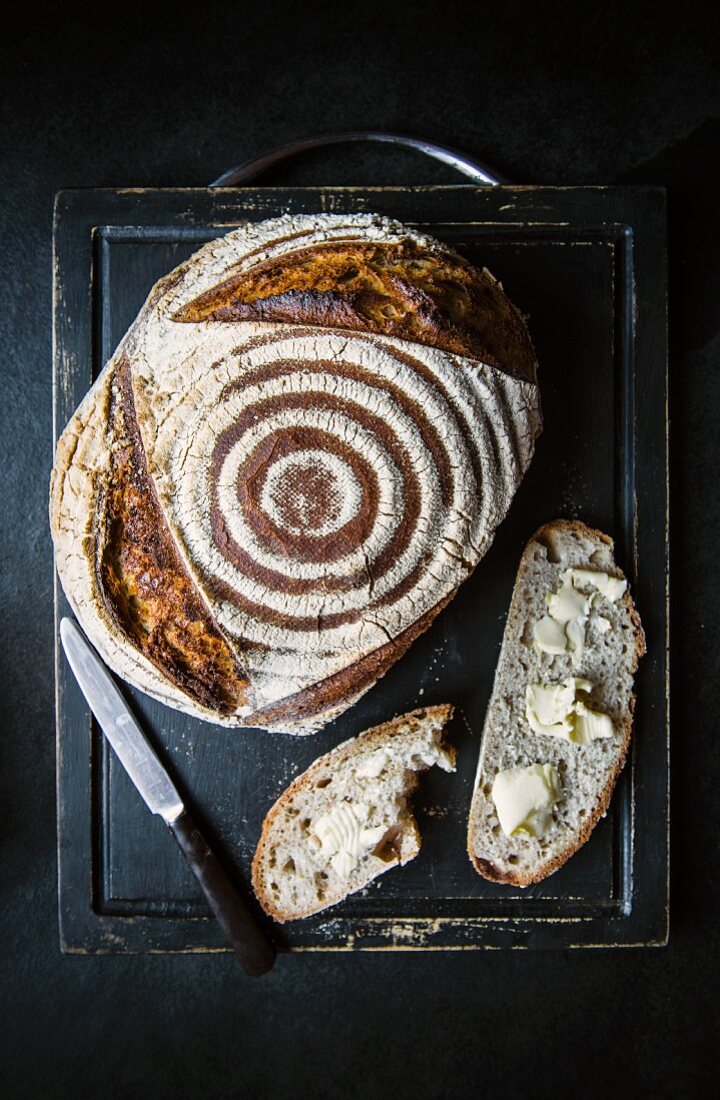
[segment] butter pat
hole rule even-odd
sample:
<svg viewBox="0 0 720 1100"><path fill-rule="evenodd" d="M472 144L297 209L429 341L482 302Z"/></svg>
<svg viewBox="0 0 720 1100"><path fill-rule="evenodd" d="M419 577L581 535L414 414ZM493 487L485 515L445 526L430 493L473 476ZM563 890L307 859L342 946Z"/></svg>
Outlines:
<svg viewBox="0 0 720 1100"><path fill-rule="evenodd" d="M568 740L572 739L573 727L572 716L578 692L583 690L590 690L592 685L587 681L571 677L560 683L547 685L531 684L526 689L526 717L533 731L539 734L560 737Z"/></svg>
<svg viewBox="0 0 720 1100"><path fill-rule="evenodd" d="M357 866L361 859L380 843L386 831L385 825L367 829L368 807L364 805L341 802L319 818L311 828L311 834L315 835L320 842L323 854L330 858L330 864L341 877L346 878Z"/></svg>
<svg viewBox="0 0 720 1100"><path fill-rule="evenodd" d="M342 850L335 854L330 861L332 866L341 878L347 878L357 866L357 859L347 851Z"/></svg>
<svg viewBox="0 0 720 1100"><path fill-rule="evenodd" d="M491 794L502 830L508 837L522 835L540 837L546 833L552 821L552 810L563 794L556 768L550 764L535 763L529 766L511 768L498 773L493 783Z"/></svg>
<svg viewBox="0 0 720 1100"><path fill-rule="evenodd" d="M356 776L363 778L378 778L390 760L386 750L380 749L372 753L356 767L355 772Z"/></svg>
<svg viewBox="0 0 720 1100"><path fill-rule="evenodd" d="M612 577L604 572L584 569L570 568L562 574L563 581L570 580L577 585L584 586L590 586L594 588L611 602L616 602L625 592L627 588L627 579Z"/></svg>
<svg viewBox="0 0 720 1100"><path fill-rule="evenodd" d="M588 744L597 739L612 737L614 730L610 717L603 713L590 710L583 702L578 700L575 705L574 712L574 727L572 740L579 744Z"/></svg>
<svg viewBox="0 0 720 1100"><path fill-rule="evenodd" d="M526 689L526 718L532 730L537 734L556 737L575 744L589 744L599 738L612 737L614 731L611 719L608 715L591 710L583 697L591 691L593 686L590 681L573 677L569 677L561 683L547 685L531 684Z"/></svg>
<svg viewBox="0 0 720 1100"><path fill-rule="evenodd" d="M572 661L573 667L578 667L581 663L585 648L585 619L574 619L566 624L565 629L569 649L572 655Z"/></svg>
<svg viewBox="0 0 720 1100"><path fill-rule="evenodd" d="M534 625L534 641L539 650L548 654L557 655L565 653L567 649L567 638L564 626L549 616L545 616Z"/></svg>
<svg viewBox="0 0 720 1100"><path fill-rule="evenodd" d="M595 595L585 596L576 589L569 570L562 575L563 582L559 590L547 596L549 614L541 619L534 627L534 641L538 650L552 655L560 655L569 651L572 655L573 666L577 667L581 662L585 647L585 626Z"/></svg>
<svg viewBox="0 0 720 1100"><path fill-rule="evenodd" d="M562 576L563 584L558 591L549 595L547 599L550 617L557 622L563 624L575 619L583 619L588 615L592 599L584 596L575 588L573 582L572 571L568 570Z"/></svg>
<svg viewBox="0 0 720 1100"><path fill-rule="evenodd" d="M573 666L578 667L581 663L585 648L585 627L598 592L612 602L617 601L627 588L627 580L613 577L605 572L570 567L561 574L561 587L547 597L548 614L534 625L534 641L538 650L552 655L571 653ZM610 629L611 624L603 617L599 617L598 627L603 633ZM580 587L591 587L596 591L587 596L577 589Z"/></svg>

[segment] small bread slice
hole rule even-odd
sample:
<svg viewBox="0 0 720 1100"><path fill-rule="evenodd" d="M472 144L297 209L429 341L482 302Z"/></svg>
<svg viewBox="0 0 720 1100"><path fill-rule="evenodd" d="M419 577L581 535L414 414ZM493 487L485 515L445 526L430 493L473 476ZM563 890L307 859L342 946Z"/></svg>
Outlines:
<svg viewBox="0 0 720 1100"><path fill-rule="evenodd" d="M439 705L413 711L370 729L345 742L317 760L289 786L266 815L252 866L252 886L264 910L279 922L305 917L334 905L392 867L410 862L420 851L420 834L407 799L418 784L418 774L435 764L447 771L455 770L455 749L443 745L443 730L453 714L452 705Z"/></svg>
<svg viewBox="0 0 720 1100"><path fill-rule="evenodd" d="M577 583L588 604L582 652L542 652L535 643L535 627L542 619L549 628L547 597L563 587L562 575L569 569L581 569L625 580L614 559L612 539L578 521L557 520L541 527L530 540L521 560L484 727L478 770L469 816L468 854L479 875L496 882L525 887L552 874L588 839L599 818L605 814L628 749L634 708L633 677L646 644L637 612L627 590L611 599L585 578ZM529 685L560 685L572 677L591 682L592 688L577 695L594 711L610 716L613 732L589 743L577 743L531 729L526 712L526 691ZM539 769L549 765L543 775L550 778L549 811L531 821L530 830L504 832L493 795L509 788L523 769L530 785L545 783ZM493 790L498 773L510 772Z"/></svg>

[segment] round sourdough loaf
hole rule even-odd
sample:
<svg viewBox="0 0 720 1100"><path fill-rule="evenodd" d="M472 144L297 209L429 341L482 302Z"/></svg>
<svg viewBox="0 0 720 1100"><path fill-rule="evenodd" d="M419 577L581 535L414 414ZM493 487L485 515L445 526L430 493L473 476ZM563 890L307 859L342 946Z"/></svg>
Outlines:
<svg viewBox="0 0 720 1100"><path fill-rule="evenodd" d="M534 353L523 318L488 272L478 270L433 240L376 215L289 216L244 227L208 244L154 287L140 314L60 438L51 486L51 521L60 579L79 620L108 663L130 682L172 706L222 724L312 733L348 707L392 665L446 604L486 551L531 458L541 422Z"/></svg>

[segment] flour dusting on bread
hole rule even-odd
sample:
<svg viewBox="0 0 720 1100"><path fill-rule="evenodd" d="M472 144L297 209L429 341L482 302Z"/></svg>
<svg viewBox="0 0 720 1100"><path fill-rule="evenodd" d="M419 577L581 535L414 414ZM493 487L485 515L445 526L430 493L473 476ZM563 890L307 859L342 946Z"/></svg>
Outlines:
<svg viewBox="0 0 720 1100"><path fill-rule="evenodd" d="M532 459L542 422L534 353L524 320L490 274L418 231L375 214L290 215L246 225L208 244L156 284L137 318L59 442L51 492L51 521L58 573L79 620L113 669L158 699L219 724L306 734L319 729L369 690L431 623L484 556Z"/></svg>
<svg viewBox="0 0 720 1100"><path fill-rule="evenodd" d="M443 732L454 711L449 704L414 711L357 735L314 762L282 795L267 814L253 863L252 878L256 895L265 910L280 922L307 916L335 904L392 867L405 864L416 856L420 847L420 834L408 801L422 771L436 764L445 771L454 771L455 751L443 743Z"/></svg>

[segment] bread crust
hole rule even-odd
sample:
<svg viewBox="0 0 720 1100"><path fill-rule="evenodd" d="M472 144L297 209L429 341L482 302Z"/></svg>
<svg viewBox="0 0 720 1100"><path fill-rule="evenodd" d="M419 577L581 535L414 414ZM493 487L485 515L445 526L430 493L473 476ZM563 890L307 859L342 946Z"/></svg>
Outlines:
<svg viewBox="0 0 720 1100"><path fill-rule="evenodd" d="M112 440L108 438L113 384L117 362L113 360L104 369L69 422L58 443L50 487L50 521L54 544L56 565L67 599L86 633L107 664L119 675L161 702L209 720L214 720L214 712L193 701L174 686L138 648L128 645L106 606L97 583L96 552L103 525L103 498L108 478Z"/></svg>
<svg viewBox="0 0 720 1100"><path fill-rule="evenodd" d="M490 860L479 857L476 852L477 838L474 828L475 824L474 807L480 785L476 782L469 817L467 853L477 872L486 879L502 884L524 887L541 881L559 869L586 843L598 822L606 814L615 786L626 760L631 738L636 698L632 692L629 697L627 709L622 719L615 763L605 785L598 793L596 801L571 841L560 853L536 865L534 873L526 874L504 870ZM613 553L614 541L602 531L589 527L578 519L558 519L542 525L529 540L519 567L513 594L513 605L525 579L528 559L534 544L540 543L552 550L555 537L572 534L605 546ZM632 674L636 672L640 659L646 652L646 641L640 618L628 589L618 602L625 610L633 627L634 647L629 669ZM522 616L521 608L512 606L506 629L509 635L515 621ZM616 566L612 575L622 578L623 572ZM483 733L483 742L489 734L487 723Z"/></svg>
<svg viewBox="0 0 720 1100"><path fill-rule="evenodd" d="M226 641L217 629L182 562L163 517L147 469L137 427L130 377L130 363L124 358L117 372L109 419L112 438L107 484L104 491L103 520L96 537L96 578L99 592L110 614L124 635L178 687L202 706L228 715L247 704L249 684Z"/></svg>
<svg viewBox="0 0 720 1100"><path fill-rule="evenodd" d="M184 365L196 333L173 318L229 280L240 278L262 289L262 279L277 279L283 263L294 270L292 259L301 244L313 279L330 278L326 248L346 262L353 255L350 238L382 258L388 248L396 268L386 262L384 272L397 278L397 266L413 256L440 272L444 263L463 267L471 281L474 269L427 238L388 220L368 215L334 216L283 218L252 226L212 242L156 284L134 324L59 441L51 492L51 522L59 576L77 616L111 668L152 696L187 713L227 727L256 726L289 733L313 733L368 691L431 623L456 592L458 584L439 591L435 606L420 605L417 620L375 639L371 648L348 649L344 667L337 663L307 687L289 680L286 694L261 691L253 670L270 647L228 631L215 612L224 593L208 584L168 511L166 450L160 445L164 411L157 412L157 391L164 386L170 396L183 389ZM117 539L115 559L144 559L144 586L162 583L163 560L177 559L170 572L179 580L171 597L182 604L183 575L196 590L195 611L183 617L177 654L160 643L172 629L172 609L155 603L149 631L145 637L126 599L136 581L131 569L129 588L112 564L114 536L108 526L107 502L114 496L122 516L123 477L127 477L127 499L140 484L143 462L147 505L146 540L134 546ZM486 549L509 501L508 485L520 481L541 426L539 401L534 381L517 382L513 375L534 374L534 355L521 317L489 274L475 272L478 293L485 286L510 312L524 356L495 368L501 380L498 406L512 393L515 411L509 447L517 450L519 469L504 470L496 516L490 510L482 542L462 564L463 580ZM214 368L236 341L244 348L262 347L282 330L300 340L309 332L327 334L328 329L307 329L293 322L304 316L296 301L288 320L249 320L231 324L193 322L207 362ZM112 413L125 363L129 365L128 407L134 405L137 429L130 474L120 472L113 456L128 441L119 438ZM434 348L413 357L411 345L365 328L369 348L377 347L378 357L391 351L398 363L413 361L420 374ZM422 333L440 343L461 339L459 331L440 317L435 330L431 318ZM194 656L185 646L188 624L195 624L211 653ZM492 495L496 484L484 475L482 482ZM456 363L477 369L481 363L466 359ZM397 290L412 300L412 287ZM81 482L80 491L65 491Z"/></svg>
<svg viewBox="0 0 720 1100"><path fill-rule="evenodd" d="M233 275L183 307L174 317L183 322L252 320L335 327L383 334L414 341L485 361L525 381L536 382L537 362L524 318L503 292L501 284L487 271L475 268L453 251L407 239L398 242L328 241L297 250L290 256L268 259L245 272Z"/></svg>
<svg viewBox="0 0 720 1100"><path fill-rule="evenodd" d="M317 759L287 787L268 812L263 822L261 833L252 863L251 873L253 889L263 909L280 924L289 919L302 919L318 911L317 907L310 906L293 914L291 918L275 904L271 892L266 885L265 869L275 826L287 811L288 806L297 795L312 788L318 774L329 766L336 768L355 755L387 744L394 734L413 722L436 721L444 727L450 722L455 709L449 703L414 710L373 727L345 741ZM410 817L407 822L411 835L396 859L388 861L388 866L404 864L416 856L420 849L421 838L415 819ZM422 767L407 773L405 793L411 795L419 784L419 775L428 768ZM443 747L455 765L456 748L443 742ZM346 894L332 900L329 904L337 904Z"/></svg>

